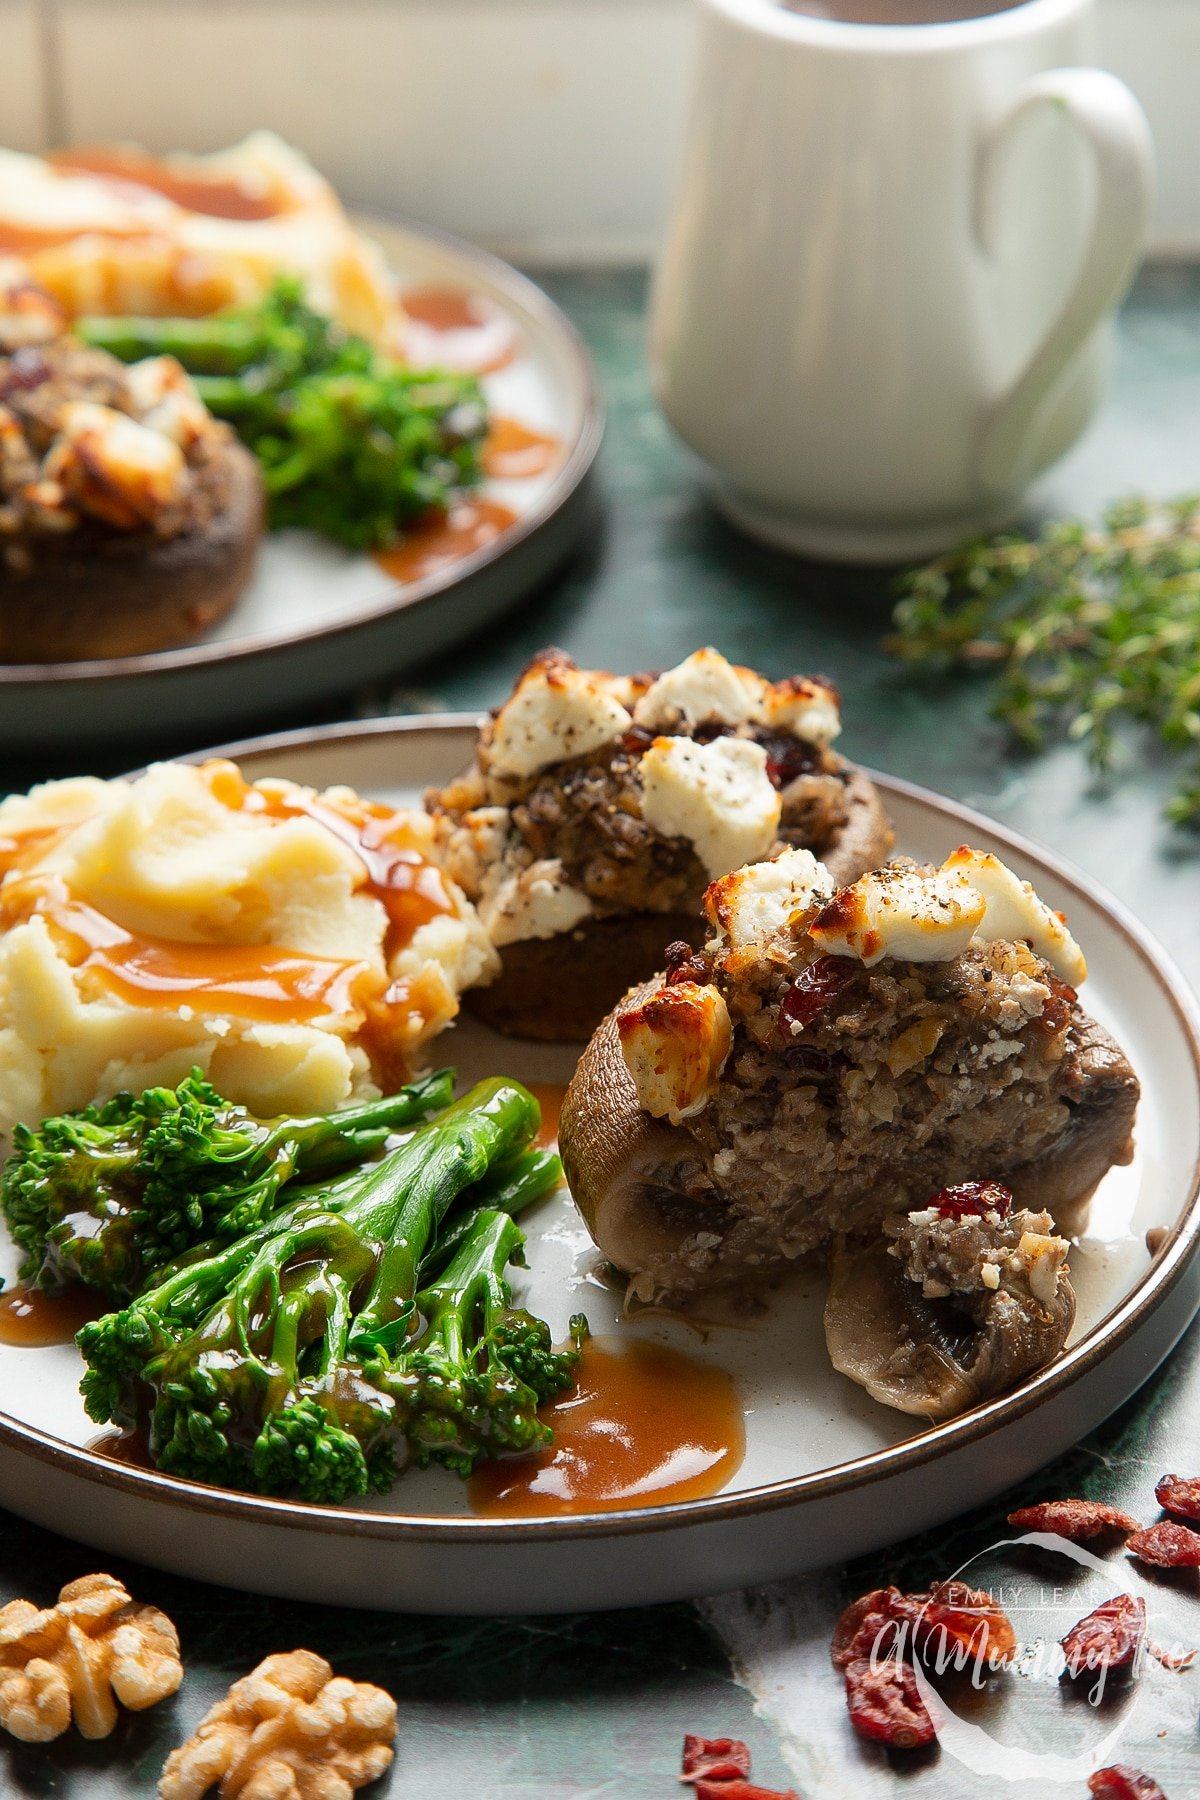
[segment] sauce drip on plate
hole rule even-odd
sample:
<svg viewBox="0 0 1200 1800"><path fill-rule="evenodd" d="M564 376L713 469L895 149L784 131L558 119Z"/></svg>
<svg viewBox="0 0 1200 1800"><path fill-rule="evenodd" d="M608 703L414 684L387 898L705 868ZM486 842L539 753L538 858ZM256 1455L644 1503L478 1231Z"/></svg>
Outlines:
<svg viewBox="0 0 1200 1800"><path fill-rule="evenodd" d="M562 447L560 441L553 436L530 428L511 418L492 415L481 458L484 474L493 479L528 479L544 473L558 460Z"/></svg>
<svg viewBox="0 0 1200 1800"><path fill-rule="evenodd" d="M525 1081L525 1085L538 1101L541 1109L542 1120L537 1139L538 1146L550 1148L557 1144L560 1114L566 1091L566 1083L551 1082Z"/></svg>
<svg viewBox="0 0 1200 1800"><path fill-rule="evenodd" d="M282 209L276 196L237 180L232 176L189 172L185 166L165 162L132 148L100 145L69 148L51 154L47 160L64 175L95 175L115 188L155 193L191 212L232 220L262 220L277 216Z"/></svg>
<svg viewBox="0 0 1200 1800"><path fill-rule="evenodd" d="M416 367L435 367L480 375L497 371L513 362L519 345L514 321L488 300L462 290L431 286L408 289L401 296L405 316L406 359Z"/></svg>
<svg viewBox="0 0 1200 1800"><path fill-rule="evenodd" d="M72 1287L55 1296L32 1287L17 1286L0 1294L0 1344L28 1348L37 1348L70 1343L83 1325L112 1308L98 1292L82 1287Z"/></svg>
<svg viewBox="0 0 1200 1800"><path fill-rule="evenodd" d="M105 1432L88 1443L85 1448L94 1453L135 1468L153 1470L156 1466L150 1450L149 1435L149 1420L148 1416L130 1430L113 1430Z"/></svg>
<svg viewBox="0 0 1200 1800"><path fill-rule="evenodd" d="M540 1410L555 1433L555 1444L535 1457L484 1463L469 1480L472 1510L489 1517L551 1516L659 1505L705 1497L719 1492L739 1469L745 1450L744 1416L732 1381L724 1372L667 1347L635 1341L617 1352L594 1339L585 1345L575 1388Z"/></svg>
<svg viewBox="0 0 1200 1800"><path fill-rule="evenodd" d="M401 582L414 582L435 574L483 548L516 521L516 514L509 508L489 499L464 497L454 502L448 510L432 512L415 522L392 548L378 554L376 560L385 571Z"/></svg>

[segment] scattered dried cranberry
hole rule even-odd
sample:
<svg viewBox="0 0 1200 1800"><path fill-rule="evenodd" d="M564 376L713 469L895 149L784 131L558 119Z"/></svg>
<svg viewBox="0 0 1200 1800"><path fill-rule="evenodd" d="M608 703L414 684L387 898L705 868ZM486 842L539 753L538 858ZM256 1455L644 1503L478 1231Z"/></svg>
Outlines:
<svg viewBox="0 0 1200 1800"><path fill-rule="evenodd" d="M936 1723L921 1698L912 1665L894 1657L874 1664L866 1657L849 1662L844 1672L847 1702L851 1723L861 1736L896 1749L911 1749L930 1743L936 1735Z"/></svg>
<svg viewBox="0 0 1200 1800"><path fill-rule="evenodd" d="M1168 1521L1162 1521L1129 1537L1126 1542L1126 1548L1129 1553L1145 1563L1167 1568L1200 1567L1200 1534L1183 1525Z"/></svg>
<svg viewBox="0 0 1200 1800"><path fill-rule="evenodd" d="M1199 1653L1194 1649L1179 1653L1171 1652L1151 1640L1146 1642L1147 1653L1170 1672L1185 1672L1193 1666Z"/></svg>
<svg viewBox="0 0 1200 1800"><path fill-rule="evenodd" d="M711 980L711 968L707 958L684 940L678 940L671 943L665 951L666 983L672 985L684 982L693 982L703 986Z"/></svg>
<svg viewBox="0 0 1200 1800"><path fill-rule="evenodd" d="M7 360L6 365L0 375L0 400L6 399L18 393L34 389L44 384L51 376L51 370L39 346L27 345L18 348Z"/></svg>
<svg viewBox="0 0 1200 1800"><path fill-rule="evenodd" d="M849 959L823 955L798 974L780 1004L777 1029L785 1042L795 1034L803 1030L835 999L852 975L853 969Z"/></svg>
<svg viewBox="0 0 1200 1800"><path fill-rule="evenodd" d="M749 1775L751 1764L750 1754L745 1742L728 1738L708 1739L688 1734L683 1741L681 1780L688 1783L702 1779L725 1780Z"/></svg>
<svg viewBox="0 0 1200 1800"><path fill-rule="evenodd" d="M1167 1800L1162 1789L1153 1777L1124 1765L1114 1765L1094 1772L1088 1779L1088 1791L1096 1800Z"/></svg>
<svg viewBox="0 0 1200 1800"><path fill-rule="evenodd" d="M1114 1532L1129 1533L1140 1530L1139 1521L1127 1513L1103 1503L1081 1499L1063 1499L1036 1504L1018 1509L1008 1515L1008 1523L1020 1529L1051 1533L1076 1543Z"/></svg>
<svg viewBox="0 0 1200 1800"><path fill-rule="evenodd" d="M930 1658L941 1673L948 1666L963 1668L969 1663L990 1664L993 1668L1007 1663L1017 1652L1016 1634L1007 1616L988 1591L973 1589L963 1582L949 1581L935 1584L926 1594L902 1595L894 1608L898 1617L910 1621L915 1652L923 1659Z"/></svg>
<svg viewBox="0 0 1200 1800"><path fill-rule="evenodd" d="M1013 1197L1010 1191L999 1183L987 1180L960 1183L943 1189L933 1196L929 1203L944 1217L959 1219L966 1217L981 1217L993 1211L1004 1217L1008 1216L1012 1206Z"/></svg>
<svg viewBox="0 0 1200 1800"><path fill-rule="evenodd" d="M876 1661L892 1654L898 1642L897 1607L905 1598L894 1585L883 1589L877 1589L861 1596L844 1609L835 1628L831 1645L831 1657L836 1669L845 1670L851 1662L874 1656Z"/></svg>
<svg viewBox="0 0 1200 1800"><path fill-rule="evenodd" d="M1146 1628L1146 1609L1144 1599L1122 1593L1105 1602L1076 1624L1061 1641L1069 1674L1074 1678L1086 1671L1111 1670L1127 1667L1134 1661L1144 1637Z"/></svg>
<svg viewBox="0 0 1200 1800"><path fill-rule="evenodd" d="M793 1790L769 1790L749 1782L750 1753L744 1742L727 1738L711 1740L688 1734L683 1744L681 1781L694 1786L696 1800L800 1800Z"/></svg>
<svg viewBox="0 0 1200 1800"><path fill-rule="evenodd" d="M695 1789L696 1800L800 1800L795 1790L769 1790L740 1777L728 1779L702 1779L697 1781Z"/></svg>
<svg viewBox="0 0 1200 1800"><path fill-rule="evenodd" d="M1155 1492L1157 1500L1163 1508L1183 1518L1200 1521L1200 1477L1180 1477L1174 1474L1166 1474L1156 1483Z"/></svg>

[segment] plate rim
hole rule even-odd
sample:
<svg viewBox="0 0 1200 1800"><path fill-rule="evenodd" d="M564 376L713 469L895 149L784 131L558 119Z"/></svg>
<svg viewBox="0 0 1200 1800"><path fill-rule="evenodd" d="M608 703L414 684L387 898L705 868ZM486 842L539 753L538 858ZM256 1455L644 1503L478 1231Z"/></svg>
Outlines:
<svg viewBox="0 0 1200 1800"><path fill-rule="evenodd" d="M1200 1150L1186 1195L1165 1240L1133 1287L1071 1349L1016 1390L895 1444L884 1446L824 1469L728 1494L638 1509L512 1520L335 1508L221 1489L119 1464L84 1447L72 1446L0 1411L0 1451L12 1451L116 1493L232 1521L408 1545L461 1542L480 1545L641 1535L746 1519L870 1486L937 1462L940 1452L968 1447L1034 1412L1084 1378L1121 1346L1179 1285L1200 1253ZM1173 1013L1190 1050L1192 1079L1200 1095L1200 1000L1169 953L1123 903L1085 872L1051 848L963 803L908 780L865 768L883 795L906 799L962 827L982 829L1105 914L1156 982ZM476 712L433 712L362 720L258 735L188 754L179 760L196 761L211 756L242 757L375 738L474 731L480 719Z"/></svg>
<svg viewBox="0 0 1200 1800"><path fill-rule="evenodd" d="M533 318L542 329L559 340L566 354L580 406L580 427L568 454L536 504L487 544L440 570L412 583L388 582L377 599L358 602L349 612L331 620L255 638L209 641L131 656L83 659L58 663L0 664L0 695L6 689L85 685L117 678L154 678L227 663L243 664L305 644L330 642L387 618L426 609L459 584L494 565L546 527L584 483L595 463L605 432L605 408L595 367L578 328L557 303L532 279L499 256L450 233L404 216L355 212L355 220L369 230L373 219L391 230L432 243L450 253Z"/></svg>

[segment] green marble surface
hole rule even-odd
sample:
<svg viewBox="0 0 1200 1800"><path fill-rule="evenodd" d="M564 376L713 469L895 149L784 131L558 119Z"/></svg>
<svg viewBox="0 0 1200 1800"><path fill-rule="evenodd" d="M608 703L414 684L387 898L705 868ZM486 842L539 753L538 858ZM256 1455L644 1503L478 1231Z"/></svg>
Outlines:
<svg viewBox="0 0 1200 1800"><path fill-rule="evenodd" d="M231 1679L268 1651L304 1644L327 1653L344 1672L387 1684L401 1703L397 1765L378 1793L650 1800L676 1792L679 1741L686 1729L748 1737L759 1781L796 1785L809 1800L1085 1794L1084 1782L1007 1784L999 1751L977 1772L938 1749L904 1757L864 1748L851 1736L827 1653L830 1628L844 1599L884 1578L913 1586L983 1553L1000 1538L1009 1505L1050 1492L1094 1494L1151 1519L1153 1479L1167 1466L1200 1472L1200 1337L1195 1331L1127 1406L1024 1490L863 1564L689 1607L541 1621L410 1620L260 1600L117 1564L136 1594L167 1609L180 1625L190 1674L177 1701L122 1727L107 1745L0 1750L0 1796L62 1795L78 1800L151 1792L163 1757ZM1033 762L1013 756L986 714L986 688L972 682L924 684L898 671L878 649L888 614L888 573L800 564L739 539L709 512L696 473L651 404L642 359L644 278L637 272L571 272L544 281L582 328L598 364L610 414L594 524L573 565L543 593L453 658L366 694L337 697L302 721L494 703L532 650L557 641L579 658L619 668L669 664L704 640L773 672L824 669L845 692L849 755L956 795L1052 844L1114 889L1170 946L1191 982L1200 981L1196 849L1160 822L1170 774L1157 756L1134 744L1126 779L1100 792L1069 748ZM1200 485L1200 270L1163 268L1143 274L1121 317L1112 392L1093 430L1031 497L1030 514L1094 509L1134 488L1167 495ZM1171 1800L1200 1797L1199 1674L1151 1670L1132 1693L1110 1693L1099 1710L1054 1682L1014 1676L958 1708L1004 1743L1069 1748L1083 1734L1125 1724L1117 1758L1154 1772ZM0 1513L0 1601L20 1593L45 1603L61 1582L95 1565L94 1555ZM1152 1630L1160 1641L1200 1642L1200 1577L1189 1574L1153 1582ZM1049 1630L1087 1584L1028 1558L1017 1565L1029 1581L1017 1599L1033 1628ZM76 760L103 773L142 759L142 749ZM32 764L3 771L15 787L62 769ZM998 1579L1003 1565L985 1558L972 1573ZM1123 1584L1118 1555L1109 1592Z"/></svg>

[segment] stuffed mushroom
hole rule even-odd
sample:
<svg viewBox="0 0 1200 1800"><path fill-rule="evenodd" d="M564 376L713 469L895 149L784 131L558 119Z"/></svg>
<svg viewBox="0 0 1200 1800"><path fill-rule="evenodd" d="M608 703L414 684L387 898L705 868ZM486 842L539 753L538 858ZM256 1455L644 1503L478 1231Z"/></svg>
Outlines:
<svg viewBox="0 0 1200 1800"><path fill-rule="evenodd" d="M632 994L607 1018L585 1052L562 1109L560 1142L572 1192L599 1247L628 1277L633 1299L675 1306L722 1291L751 1299L795 1260L842 1243L840 1267L859 1244L881 1244L887 1218L928 1207L930 1195L983 1176L1010 1189L1019 1210L1058 1216L1085 1199L1111 1165L1129 1160L1139 1084L1119 1046L1080 1008L1075 989L1087 973L1082 954L1060 917L996 857L962 847L938 869L900 859L840 889L810 853L797 849L713 883L704 897L709 936L702 951L673 945L665 974Z"/></svg>
<svg viewBox="0 0 1200 1800"><path fill-rule="evenodd" d="M485 722L472 766L457 780L428 796L447 868L476 904L502 961L499 980L474 995L473 1008L491 1024L514 1035L564 1041L585 1039L627 989L660 968L668 942L702 939L700 900L708 881L795 845L818 851L839 880L848 881L885 856L893 834L870 779L830 749L840 729L838 695L825 680L794 677L774 683L706 648L656 678L582 670L561 651L544 651L526 668L510 698Z"/></svg>

